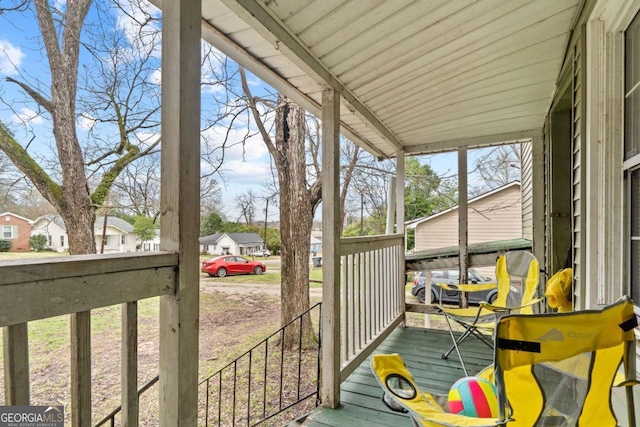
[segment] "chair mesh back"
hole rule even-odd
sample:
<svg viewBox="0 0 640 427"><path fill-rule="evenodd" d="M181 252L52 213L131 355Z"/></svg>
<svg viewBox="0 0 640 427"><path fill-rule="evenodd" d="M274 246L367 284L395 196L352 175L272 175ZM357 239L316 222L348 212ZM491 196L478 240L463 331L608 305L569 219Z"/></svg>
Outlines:
<svg viewBox="0 0 640 427"><path fill-rule="evenodd" d="M589 369L592 365L592 353L585 353L566 361L575 366L576 370L572 375L563 372L562 367L555 363L544 363L533 366L533 374L540 386L542 392L545 397L543 410L537 425L544 426L551 426L562 425L571 426L575 425L584 406L589 388Z"/></svg>
<svg viewBox="0 0 640 427"><path fill-rule="evenodd" d="M494 305L509 307L516 307L527 304L534 299L537 295L539 280L539 263L533 254L527 251L511 251L499 257L496 266L496 276L498 283L498 297ZM527 307L522 312L526 314L530 314L534 311L532 307Z"/></svg>
<svg viewBox="0 0 640 427"><path fill-rule="evenodd" d="M635 339L632 330L635 319L631 302L626 299L601 311L587 311L557 314L521 315L505 316L499 320L496 331L496 380L499 390L503 389L515 422L508 426L576 426L580 425L617 426L611 403L611 386L621 363L632 355L624 353L632 347L624 344Z"/></svg>

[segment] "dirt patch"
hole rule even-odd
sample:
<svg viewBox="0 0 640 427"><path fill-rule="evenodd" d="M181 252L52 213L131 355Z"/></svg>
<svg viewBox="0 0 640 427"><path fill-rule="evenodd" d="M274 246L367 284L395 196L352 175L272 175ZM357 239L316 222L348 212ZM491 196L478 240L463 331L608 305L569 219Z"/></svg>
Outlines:
<svg viewBox="0 0 640 427"><path fill-rule="evenodd" d="M215 281L201 281L200 286L201 292L208 293L217 292L234 296L235 299L244 299L248 296L253 296L257 295L277 297L279 298L281 293L279 285L259 284L242 284L220 281L220 279L216 279ZM322 295L322 288L310 288L310 297L315 298L320 298Z"/></svg>

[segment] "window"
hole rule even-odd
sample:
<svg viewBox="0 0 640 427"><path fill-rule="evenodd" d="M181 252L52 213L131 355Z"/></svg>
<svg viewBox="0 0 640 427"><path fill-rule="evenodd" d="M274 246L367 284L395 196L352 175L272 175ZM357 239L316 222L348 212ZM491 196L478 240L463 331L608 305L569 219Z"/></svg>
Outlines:
<svg viewBox="0 0 640 427"><path fill-rule="evenodd" d="M52 236L50 235L46 236L48 237L48 246L51 247L53 245L52 240Z"/></svg>
<svg viewBox="0 0 640 427"><path fill-rule="evenodd" d="M629 242L627 259L629 267L629 278L631 297L637 304L640 299L640 12L634 18L625 33L625 92L624 108L625 112L624 129L624 164L627 193L627 228L629 235Z"/></svg>
<svg viewBox="0 0 640 427"><path fill-rule="evenodd" d="M65 240L64 235L61 235L60 238L60 246L63 247L65 246Z"/></svg>
<svg viewBox="0 0 640 427"><path fill-rule="evenodd" d="M3 239L13 239L16 237L14 231L14 226L9 226L3 226L2 229L2 235Z"/></svg>
<svg viewBox="0 0 640 427"><path fill-rule="evenodd" d="M126 243L126 235L121 235L121 245L125 245Z"/></svg>

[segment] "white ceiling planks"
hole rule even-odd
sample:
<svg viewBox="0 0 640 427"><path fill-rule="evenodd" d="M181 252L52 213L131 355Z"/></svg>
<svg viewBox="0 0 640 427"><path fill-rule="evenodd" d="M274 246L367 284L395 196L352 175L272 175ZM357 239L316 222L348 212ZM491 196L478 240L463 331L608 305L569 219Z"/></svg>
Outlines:
<svg viewBox="0 0 640 427"><path fill-rule="evenodd" d="M459 144L473 145L474 137L483 144L502 142L495 138L521 139L540 130L552 96L581 0L208 0L203 0L203 19L216 31L204 31L205 39L317 115L323 87L333 87L343 95L341 117L344 133L379 157L394 157L400 148L412 153L455 148Z"/></svg>

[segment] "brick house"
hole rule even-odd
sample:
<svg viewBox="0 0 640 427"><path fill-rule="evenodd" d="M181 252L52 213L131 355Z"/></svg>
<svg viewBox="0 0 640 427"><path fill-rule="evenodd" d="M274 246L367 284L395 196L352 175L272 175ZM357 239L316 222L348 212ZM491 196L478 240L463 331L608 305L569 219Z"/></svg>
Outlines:
<svg viewBox="0 0 640 427"><path fill-rule="evenodd" d="M0 239L11 241L11 247L9 251L14 252L26 252L30 251L29 239L31 235L32 221L28 219L9 212L0 214Z"/></svg>

